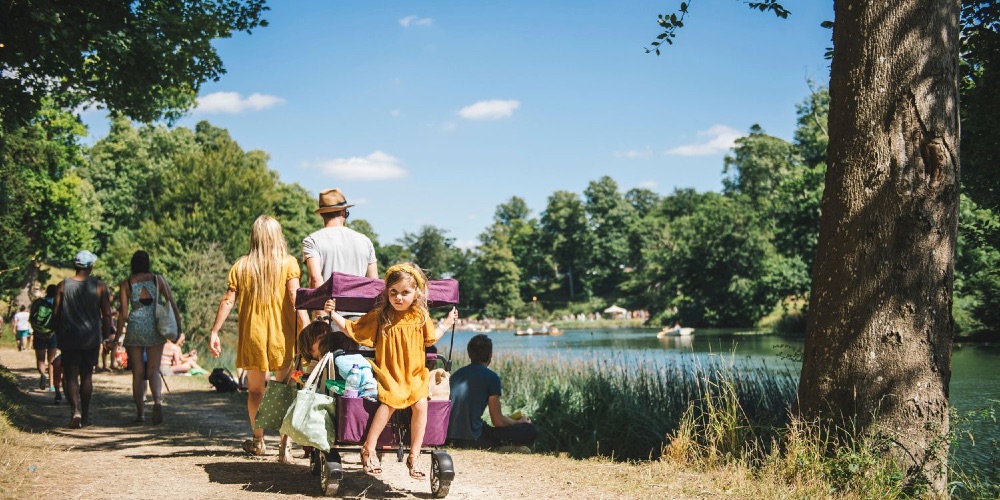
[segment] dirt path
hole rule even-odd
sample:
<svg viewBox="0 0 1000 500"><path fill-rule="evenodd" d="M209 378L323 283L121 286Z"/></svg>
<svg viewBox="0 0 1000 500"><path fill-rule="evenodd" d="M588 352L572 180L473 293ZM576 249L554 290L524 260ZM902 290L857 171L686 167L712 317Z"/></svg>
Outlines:
<svg viewBox="0 0 1000 500"><path fill-rule="evenodd" d="M0 362L16 375L22 389L28 393L30 415L13 423L26 432L13 443L4 443L0 461L15 474L0 491L41 496L95 499L111 498L200 499L308 498L321 496L318 477L309 474L309 460L297 457L297 464L283 465L276 461L277 436L268 436L268 457L257 459L246 456L238 447L248 434L244 394L219 394L210 389L205 376L167 378L172 392L165 396L163 425L133 425L134 407L131 401L131 376L126 373L96 373L95 394L91 412L94 425L77 430L66 429L70 415L67 405L54 405L51 393L39 391L33 351L0 350ZM693 498L726 497L723 488L712 491L697 474L665 472L657 464L631 465L599 460L581 461L537 454L507 454L469 450L450 450L457 472L447 499L583 498ZM346 498L431 498L429 480L410 480L404 464L387 455L383 461L384 472L380 480L362 474L356 452L344 456L345 477L339 495ZM424 456L425 469L429 469L429 457Z"/></svg>

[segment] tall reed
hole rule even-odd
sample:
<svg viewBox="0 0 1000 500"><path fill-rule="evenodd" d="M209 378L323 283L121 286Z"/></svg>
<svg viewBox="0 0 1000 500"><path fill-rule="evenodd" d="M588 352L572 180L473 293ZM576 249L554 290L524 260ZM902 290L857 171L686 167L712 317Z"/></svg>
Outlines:
<svg viewBox="0 0 1000 500"><path fill-rule="evenodd" d="M745 417L765 428L780 427L787 422L788 408L795 396L797 377L785 370L772 371L763 365L735 367L732 357L692 355L688 357L668 360L630 357L623 354L587 357L565 354L547 356L529 355L525 356L497 355L491 367L500 374L504 385L503 402L505 410L523 410L538 423L541 434L536 446L539 451L566 452L575 457L601 455L624 459L654 459L659 457L668 435L675 431L692 403L701 412L717 412L708 401L723 402L724 398L705 398L728 390L744 410ZM723 379L731 381L725 385L720 383Z"/></svg>

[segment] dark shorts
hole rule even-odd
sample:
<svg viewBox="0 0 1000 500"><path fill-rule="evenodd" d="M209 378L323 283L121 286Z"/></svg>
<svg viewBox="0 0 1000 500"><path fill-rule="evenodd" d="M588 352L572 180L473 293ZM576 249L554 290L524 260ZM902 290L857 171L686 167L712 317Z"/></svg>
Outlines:
<svg viewBox="0 0 1000 500"><path fill-rule="evenodd" d="M57 349L57 341L55 335L50 335L47 340L41 340L40 336L36 335L33 338L33 348L36 350L40 350Z"/></svg>
<svg viewBox="0 0 1000 500"><path fill-rule="evenodd" d="M61 351L62 366L80 366L80 373L91 373L98 363L100 347L96 347L92 349L65 349Z"/></svg>
<svg viewBox="0 0 1000 500"><path fill-rule="evenodd" d="M501 446L514 445L532 446L538 435L538 429L536 425L532 423L522 423L511 426L503 427L494 427L484 424L481 436L475 440L463 440L453 439L448 442L450 446L459 447L483 449L487 449Z"/></svg>

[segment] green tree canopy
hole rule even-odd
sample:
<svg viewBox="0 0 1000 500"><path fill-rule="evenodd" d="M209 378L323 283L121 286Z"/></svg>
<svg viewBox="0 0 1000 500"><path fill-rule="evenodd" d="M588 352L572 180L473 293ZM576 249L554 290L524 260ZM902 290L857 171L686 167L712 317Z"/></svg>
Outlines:
<svg viewBox="0 0 1000 500"><path fill-rule="evenodd" d="M95 102L143 122L164 118L173 119L192 106L203 82L216 80L226 71L211 41L217 38L227 38L237 31L251 32L255 27L268 25L262 16L267 9L264 0L134 0L122 2L95 2L83 0L53 2L11 1L4 6L0 22L0 119L4 128L9 129L28 123L42 107L45 98L53 97L61 108L70 109L87 102Z"/></svg>

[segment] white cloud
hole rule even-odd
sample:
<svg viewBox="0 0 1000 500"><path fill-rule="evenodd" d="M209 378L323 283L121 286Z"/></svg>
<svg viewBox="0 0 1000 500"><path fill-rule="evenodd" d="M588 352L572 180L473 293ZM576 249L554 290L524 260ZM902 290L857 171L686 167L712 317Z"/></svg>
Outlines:
<svg viewBox="0 0 1000 500"><path fill-rule="evenodd" d="M286 101L285 99L276 96L254 93L245 98L235 92L217 92L198 98L198 107L194 110L199 113L215 113L238 114L248 110L257 111L273 107Z"/></svg>
<svg viewBox="0 0 1000 500"><path fill-rule="evenodd" d="M636 187L641 188L652 190L656 190L659 186L658 182L653 180L646 180L638 183Z"/></svg>
<svg viewBox="0 0 1000 500"><path fill-rule="evenodd" d="M631 159L642 159L651 158L652 152L648 147L642 150L622 150L614 152L614 157L618 158Z"/></svg>
<svg viewBox="0 0 1000 500"><path fill-rule="evenodd" d="M401 110L397 109L394 109L390 111L390 115L393 117L400 117L402 114Z"/></svg>
<svg viewBox="0 0 1000 500"><path fill-rule="evenodd" d="M441 126L442 130L449 132L455 131L457 127L456 123L452 122L448 121L450 122L444 122Z"/></svg>
<svg viewBox="0 0 1000 500"><path fill-rule="evenodd" d="M405 28L412 26L429 26L433 24L433 18L422 18L415 15L410 15L399 20L399 24Z"/></svg>
<svg viewBox="0 0 1000 500"><path fill-rule="evenodd" d="M406 177L408 173L401 165L400 160L381 151L377 151L365 157L340 158L323 162L318 165L324 173L345 180L388 180Z"/></svg>
<svg viewBox="0 0 1000 500"><path fill-rule="evenodd" d="M726 152L734 146L734 141L745 134L731 127L724 125L715 125L707 130L696 132L700 136L709 137L708 141L675 147L667 151L667 154L686 156L700 156L717 154Z"/></svg>
<svg viewBox="0 0 1000 500"><path fill-rule="evenodd" d="M484 101L479 101L463 108L459 111L459 115L464 118L472 120L493 120L512 116L513 112L520 106L520 102L516 100L486 100Z"/></svg>

